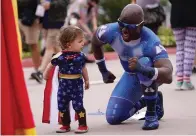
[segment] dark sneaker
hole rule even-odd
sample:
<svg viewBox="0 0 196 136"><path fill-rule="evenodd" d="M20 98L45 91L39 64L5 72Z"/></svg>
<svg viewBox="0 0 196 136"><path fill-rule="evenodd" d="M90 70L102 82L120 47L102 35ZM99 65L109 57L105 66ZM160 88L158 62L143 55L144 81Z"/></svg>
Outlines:
<svg viewBox="0 0 196 136"><path fill-rule="evenodd" d="M33 73L32 72L29 78L29 80L34 80L34 78L32 76Z"/></svg>
<svg viewBox="0 0 196 136"><path fill-rule="evenodd" d="M192 73L196 74L196 68L195 66L192 70Z"/></svg>
<svg viewBox="0 0 196 136"><path fill-rule="evenodd" d="M43 57L45 53L45 50L47 49L43 48L40 53L41 56Z"/></svg>
<svg viewBox="0 0 196 136"><path fill-rule="evenodd" d="M37 82L41 84L43 80L43 74L39 71L35 73L30 74L32 75L30 76L37 81Z"/></svg>
<svg viewBox="0 0 196 136"><path fill-rule="evenodd" d="M155 116L146 116L145 118L145 122L142 128L144 130L153 130L158 129L159 125L158 118Z"/></svg>
<svg viewBox="0 0 196 136"><path fill-rule="evenodd" d="M71 130L70 126L61 126L63 127L59 128L60 129L55 132L57 133L65 133L70 131Z"/></svg>
<svg viewBox="0 0 196 136"><path fill-rule="evenodd" d="M159 121L163 116L164 114L163 99L163 95L162 92L158 91L157 94L158 92L158 98L156 106L156 113ZM145 120L145 116L144 118L140 118L139 120ZM135 111L135 114L137 111L139 110Z"/></svg>

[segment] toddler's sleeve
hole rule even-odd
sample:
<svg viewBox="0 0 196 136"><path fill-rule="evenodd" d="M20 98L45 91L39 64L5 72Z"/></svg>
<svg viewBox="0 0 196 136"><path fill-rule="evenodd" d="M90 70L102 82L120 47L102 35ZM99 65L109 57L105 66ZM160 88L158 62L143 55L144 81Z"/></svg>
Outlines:
<svg viewBox="0 0 196 136"><path fill-rule="evenodd" d="M51 63L54 67L55 66L59 65L59 57L61 56L62 52L60 52L58 53L52 57Z"/></svg>
<svg viewBox="0 0 196 136"><path fill-rule="evenodd" d="M86 63L86 58L85 60L86 57L84 53L82 53L81 57L82 55L82 59L81 63L82 67L84 67Z"/></svg>

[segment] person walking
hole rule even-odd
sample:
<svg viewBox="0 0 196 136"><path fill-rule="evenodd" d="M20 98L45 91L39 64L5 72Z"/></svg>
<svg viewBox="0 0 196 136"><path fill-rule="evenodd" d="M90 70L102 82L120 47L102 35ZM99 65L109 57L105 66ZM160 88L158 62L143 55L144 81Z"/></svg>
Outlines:
<svg viewBox="0 0 196 136"><path fill-rule="evenodd" d="M191 81L192 69L194 61L196 44L196 18L194 17L196 12L196 7L195 9L196 1L194 0L190 0L186 1L180 0L170 0L171 4L172 4L171 15L171 24L175 38L176 42L176 78L177 82L176 87L177 90L193 90L194 86Z"/></svg>

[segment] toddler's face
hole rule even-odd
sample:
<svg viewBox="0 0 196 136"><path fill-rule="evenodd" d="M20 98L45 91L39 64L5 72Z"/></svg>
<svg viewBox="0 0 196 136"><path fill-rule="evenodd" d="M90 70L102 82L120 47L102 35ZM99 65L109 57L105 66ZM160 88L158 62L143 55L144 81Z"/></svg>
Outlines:
<svg viewBox="0 0 196 136"><path fill-rule="evenodd" d="M84 42L85 40L83 35L78 35L74 41L70 43L70 47L72 51L79 52L80 52L84 45Z"/></svg>

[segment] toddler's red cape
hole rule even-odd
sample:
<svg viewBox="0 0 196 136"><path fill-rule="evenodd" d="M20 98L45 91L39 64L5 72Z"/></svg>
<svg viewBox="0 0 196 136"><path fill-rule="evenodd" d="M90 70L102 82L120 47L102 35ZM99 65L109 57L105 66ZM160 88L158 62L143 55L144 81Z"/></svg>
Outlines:
<svg viewBox="0 0 196 136"><path fill-rule="evenodd" d="M46 82L44 93L43 111L42 122L42 123L46 123L51 124L49 123L56 124L61 124L61 120L59 116L58 106L57 104L57 100L58 82L58 67L53 67L55 68L51 69L49 78L48 79ZM70 104L70 112L72 122L77 120L77 117L74 110L73 109L72 104Z"/></svg>

